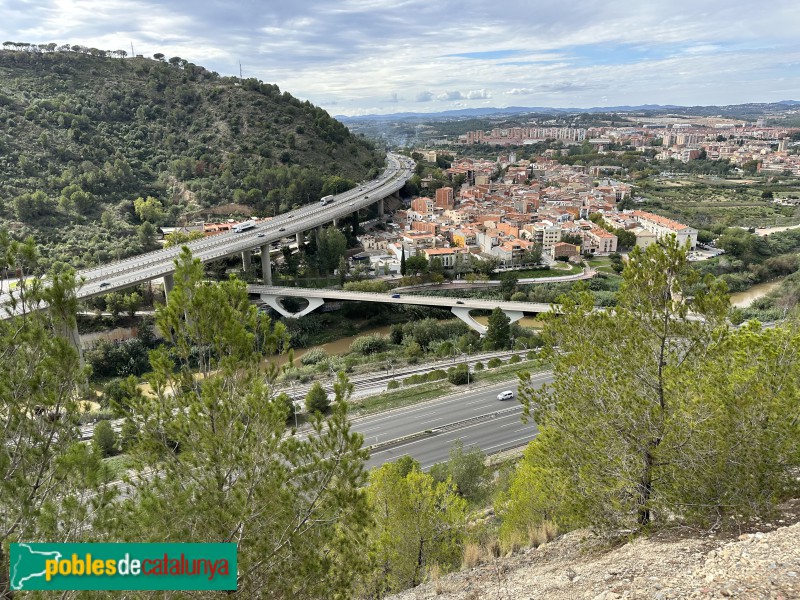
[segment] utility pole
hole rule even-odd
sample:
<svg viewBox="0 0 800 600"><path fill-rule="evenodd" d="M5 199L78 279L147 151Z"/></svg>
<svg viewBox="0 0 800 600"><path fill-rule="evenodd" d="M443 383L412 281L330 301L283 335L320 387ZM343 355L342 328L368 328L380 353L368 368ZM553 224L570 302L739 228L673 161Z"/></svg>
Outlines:
<svg viewBox="0 0 800 600"><path fill-rule="evenodd" d="M240 79L240 84L243 80L242 71L242 66L241 61L239 61Z"/></svg>

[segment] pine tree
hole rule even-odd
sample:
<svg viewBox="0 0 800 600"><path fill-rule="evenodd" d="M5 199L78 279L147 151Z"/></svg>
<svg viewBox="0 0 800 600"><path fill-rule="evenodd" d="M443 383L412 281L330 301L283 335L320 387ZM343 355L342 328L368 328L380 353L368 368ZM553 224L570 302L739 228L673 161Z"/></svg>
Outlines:
<svg viewBox="0 0 800 600"><path fill-rule="evenodd" d="M507 348L510 344L510 318L497 306L489 316L486 335L486 340L491 349L500 349Z"/></svg>
<svg viewBox="0 0 800 600"><path fill-rule="evenodd" d="M157 398L140 398L130 415L140 429L133 453L137 463L136 491L118 512L126 516L115 535L125 538L238 543L239 593L246 597L347 597L357 575L366 567L363 548L368 520L362 436L350 430L347 400L352 389L342 373L334 389L337 399L328 418L311 414L311 431L303 438L287 435L286 402L271 389L277 370L263 367L264 358L288 342L284 327L257 313L242 282L204 283L202 265L185 249L176 265L175 284L167 305L157 311L156 324L172 344L171 350L159 349L150 353L153 372L150 382Z"/></svg>
<svg viewBox="0 0 800 600"><path fill-rule="evenodd" d="M782 424L776 414L798 414L800 378L794 334L730 330L725 320L729 305L724 284L709 276L702 278L688 263L687 252L673 237L642 250L635 247L623 272L623 282L615 311L598 311L586 289L559 300L563 314L548 317L545 335L555 373L554 383L538 390L525 381L520 394L526 413L536 421L540 434L531 445L503 510L508 527L528 527L531 520L554 519L567 527L586 524L618 528L645 527L675 516L696 522L722 514L746 515L762 510L786 489L786 467L798 464L797 424ZM783 348L780 361L770 353L769 343ZM775 425L764 428L765 419Z"/></svg>
<svg viewBox="0 0 800 600"><path fill-rule="evenodd" d="M0 230L0 269L22 274L14 288L8 291L11 300L0 308L22 314L0 320L0 362L2 369L0 388L0 550L0 598L11 597L7 543L18 541L79 541L111 497L103 487L107 473L90 447L79 442L79 401L82 396L87 373L83 367L73 338L77 282L71 269L50 273L48 286L39 278L26 279L36 266L38 251L32 240L20 243L11 239L7 232ZM48 302L49 311L39 310L41 301Z"/></svg>

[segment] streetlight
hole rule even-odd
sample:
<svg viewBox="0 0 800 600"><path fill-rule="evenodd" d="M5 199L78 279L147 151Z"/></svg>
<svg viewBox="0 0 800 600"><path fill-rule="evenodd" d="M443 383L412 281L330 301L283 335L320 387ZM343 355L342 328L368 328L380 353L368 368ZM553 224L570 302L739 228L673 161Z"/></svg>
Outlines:
<svg viewBox="0 0 800 600"><path fill-rule="evenodd" d="M391 377L392 380L394 377L394 368L393 361L391 358L387 358L386 364L387 366L387 377ZM390 372L391 370L391 374L390 376Z"/></svg>
<svg viewBox="0 0 800 600"><path fill-rule="evenodd" d="M298 427L297 416L297 406L295 396L295 389L294 391L295 384L294 380L290 380L290 384L292 391L292 397L291 395L294 417L295 425L295 429L299 428Z"/></svg>

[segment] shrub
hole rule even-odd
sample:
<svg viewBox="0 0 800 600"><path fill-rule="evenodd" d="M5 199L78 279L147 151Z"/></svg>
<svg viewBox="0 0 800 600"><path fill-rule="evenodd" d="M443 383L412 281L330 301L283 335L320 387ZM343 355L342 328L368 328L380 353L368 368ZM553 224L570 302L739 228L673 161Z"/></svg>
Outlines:
<svg viewBox="0 0 800 600"><path fill-rule="evenodd" d="M484 370L484 368L485 368L483 363L479 361L480 362L475 363L474 367L474 371L476 371L476 372Z"/></svg>
<svg viewBox="0 0 800 600"><path fill-rule="evenodd" d="M323 387L319 382L315 382L310 389L305 398L305 404L306 410L310 413L317 412L326 413L330 406L330 402L328 398L327 393Z"/></svg>
<svg viewBox="0 0 800 600"><path fill-rule="evenodd" d="M401 385L400 381L396 380L392 380L388 382L387 386L387 390L392 390L397 389L401 387Z"/></svg>
<svg viewBox="0 0 800 600"><path fill-rule="evenodd" d="M328 354L324 349L320 348L312 348L301 357L300 360L303 365L314 365L323 361L328 358Z"/></svg>
<svg viewBox="0 0 800 600"><path fill-rule="evenodd" d="M376 293L385 292L390 289L389 283L383 280L366 280L362 281L358 281L348 282L344 284L343 289L349 291L373 292Z"/></svg>
<svg viewBox="0 0 800 600"><path fill-rule="evenodd" d="M532 360L536 358L537 358L537 352L534 350L529 350L526 355L526 359L528 360Z"/></svg>
<svg viewBox="0 0 800 600"><path fill-rule="evenodd" d="M295 411L295 406L293 400L287 393L283 392L276 396L273 401L284 411L286 421L290 420L293 416Z"/></svg>
<svg viewBox="0 0 800 600"><path fill-rule="evenodd" d="M521 362L521 359L519 355L512 355L509 360L509 364L515 364Z"/></svg>
<svg viewBox="0 0 800 600"><path fill-rule="evenodd" d="M437 370L430 371L425 377L427 381L435 381L447 378L448 376L447 372L441 369L435 369Z"/></svg>
<svg viewBox="0 0 800 600"><path fill-rule="evenodd" d="M371 334L356 338L352 343L350 347L351 352L359 353L366 356L372 354L386 351L388 347L389 341L386 336L378 334Z"/></svg>
<svg viewBox="0 0 800 600"><path fill-rule="evenodd" d="M528 297L527 293L519 291L514 293L513 293L510 298L511 301L519 302L522 301L527 301Z"/></svg>
<svg viewBox="0 0 800 600"><path fill-rule="evenodd" d="M93 437L93 442L96 449L100 452L103 457L113 456L116 452L117 436L108 420L104 420L97 423L94 428Z"/></svg>
<svg viewBox="0 0 800 600"><path fill-rule="evenodd" d="M503 362L500 358L495 357L495 358L490 359L487 364L488 368L495 368L500 366L504 363Z"/></svg>
<svg viewBox="0 0 800 600"><path fill-rule="evenodd" d="M424 383L427 379L426 380L426 375L422 374L419 374L410 376L403 380L404 385L415 385L420 383Z"/></svg>
<svg viewBox="0 0 800 600"><path fill-rule="evenodd" d="M463 385L469 383L469 372L466 365L459 365L459 366L450 370L448 377L449 382L455 385Z"/></svg>
<svg viewBox="0 0 800 600"><path fill-rule="evenodd" d="M415 341L410 341L404 340L404 355L409 359L409 363L412 364L410 359L418 359L422 356L423 352L420 344Z"/></svg>

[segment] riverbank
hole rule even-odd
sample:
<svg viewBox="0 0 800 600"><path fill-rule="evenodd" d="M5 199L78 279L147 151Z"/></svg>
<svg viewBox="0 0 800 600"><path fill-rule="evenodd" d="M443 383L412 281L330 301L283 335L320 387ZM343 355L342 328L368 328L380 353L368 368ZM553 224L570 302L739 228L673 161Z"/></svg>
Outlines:
<svg viewBox="0 0 800 600"><path fill-rule="evenodd" d="M730 303L733 308L748 308L758 299L768 295L772 291L777 289L782 285L786 278L781 278L776 280L755 284L746 290L730 294Z"/></svg>

